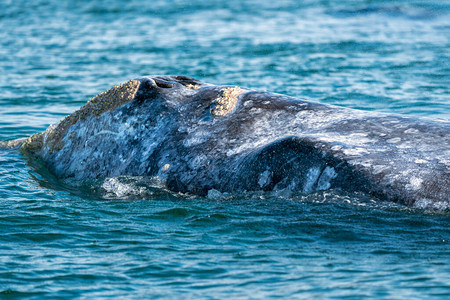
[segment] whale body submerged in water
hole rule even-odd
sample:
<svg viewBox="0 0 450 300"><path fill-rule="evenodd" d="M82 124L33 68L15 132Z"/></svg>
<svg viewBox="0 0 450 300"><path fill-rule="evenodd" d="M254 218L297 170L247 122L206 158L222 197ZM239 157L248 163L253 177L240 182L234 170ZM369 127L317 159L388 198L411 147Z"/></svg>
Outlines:
<svg viewBox="0 0 450 300"><path fill-rule="evenodd" d="M20 151L27 156L38 157L55 176L65 179L108 178L122 175L155 177L160 179L169 190L204 195L210 190L232 193L261 190L265 191L284 190L294 193L309 193L320 190L337 189L362 192L379 199L392 201L414 207L448 209L450 190L450 122L437 121L363 111L305 101L277 94L254 91L234 86L216 86L183 76L145 76L130 81L100 94L56 125L21 142L9 142L12 146L21 144Z"/></svg>

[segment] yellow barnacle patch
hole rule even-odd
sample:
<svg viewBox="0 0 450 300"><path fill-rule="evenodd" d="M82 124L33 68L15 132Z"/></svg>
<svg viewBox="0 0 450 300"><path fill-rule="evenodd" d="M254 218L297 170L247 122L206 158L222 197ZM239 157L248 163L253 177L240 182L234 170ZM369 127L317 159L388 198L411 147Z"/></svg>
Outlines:
<svg viewBox="0 0 450 300"><path fill-rule="evenodd" d="M224 88L221 92L222 92L222 96L214 101L213 105L210 110L211 114L215 117L221 117L227 114L234 109L235 105L236 105L238 96L243 93L243 90L239 87L235 87Z"/></svg>

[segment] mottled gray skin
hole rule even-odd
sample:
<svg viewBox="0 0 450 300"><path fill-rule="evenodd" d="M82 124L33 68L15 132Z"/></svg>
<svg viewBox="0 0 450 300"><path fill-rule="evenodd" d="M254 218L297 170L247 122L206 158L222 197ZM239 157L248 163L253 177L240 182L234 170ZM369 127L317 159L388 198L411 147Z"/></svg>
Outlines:
<svg viewBox="0 0 450 300"><path fill-rule="evenodd" d="M450 123L368 112L309 102L272 93L243 90L234 108L223 116L211 114L226 86L209 85L190 78L178 76L149 76L136 79L141 82L134 100L112 111L105 112L99 116L91 116L72 125L63 136L64 146L56 150L46 146L44 133L43 147L36 150L21 149L28 155L37 155L57 177L78 180L88 178L104 178L122 175L159 177L170 190L205 195L212 189L227 192L286 190L292 193L305 193L333 188L349 191L360 191L381 199L417 207L443 209L449 209L450 181Z"/></svg>

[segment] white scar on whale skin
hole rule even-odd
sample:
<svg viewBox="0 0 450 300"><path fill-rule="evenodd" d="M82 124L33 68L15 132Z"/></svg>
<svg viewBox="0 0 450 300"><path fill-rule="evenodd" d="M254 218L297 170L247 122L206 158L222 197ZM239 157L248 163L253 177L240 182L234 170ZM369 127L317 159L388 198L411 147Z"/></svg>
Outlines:
<svg viewBox="0 0 450 300"><path fill-rule="evenodd" d="M207 141L211 134L208 132L200 130L197 130L188 136L188 137L183 143L184 146L189 147L201 144Z"/></svg>
<svg viewBox="0 0 450 300"><path fill-rule="evenodd" d="M258 185L262 188L270 184L271 179L272 175L272 174L269 170L265 170L264 172L260 174L260 176L258 180Z"/></svg>
<svg viewBox="0 0 450 300"><path fill-rule="evenodd" d="M313 186L317 181L320 175L320 167L314 167L310 169L309 169L306 175L306 182L304 185L303 189L303 193L309 193L313 191Z"/></svg>
<svg viewBox="0 0 450 300"><path fill-rule="evenodd" d="M317 190L326 190L330 188L331 186L331 180L337 177L338 174L335 172L334 168L330 167L327 166L320 177L317 184Z"/></svg>
<svg viewBox="0 0 450 300"><path fill-rule="evenodd" d="M414 190L418 190L420 189L422 185L423 179L413 176L412 176L408 185L407 183L407 187L412 189Z"/></svg>
<svg viewBox="0 0 450 300"><path fill-rule="evenodd" d="M397 138L399 137L395 138L389 139L386 141L389 143L397 143L401 142L401 138Z"/></svg>

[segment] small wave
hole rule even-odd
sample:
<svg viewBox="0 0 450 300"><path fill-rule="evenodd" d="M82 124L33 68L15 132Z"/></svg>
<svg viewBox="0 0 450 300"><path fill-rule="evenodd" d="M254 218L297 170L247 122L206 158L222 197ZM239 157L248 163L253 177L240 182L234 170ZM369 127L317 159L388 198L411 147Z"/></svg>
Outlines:
<svg viewBox="0 0 450 300"><path fill-rule="evenodd" d="M21 297L19 298L26 297L37 297L42 296L46 293L40 292L31 292L21 291L9 289L4 289L6 290L0 291L0 298L4 298L3 297L8 298L12 298Z"/></svg>
<svg viewBox="0 0 450 300"><path fill-rule="evenodd" d="M342 17L353 16L368 15L372 14L381 15L388 17L394 17L412 19L416 20L431 19L437 16L436 10L432 8L423 7L406 5L391 5L370 5L359 7L352 9L343 9L337 10L335 14Z"/></svg>
<svg viewBox="0 0 450 300"><path fill-rule="evenodd" d="M191 215L195 213L196 212L192 210L187 208L179 207L175 207L177 208L172 208L156 213L156 215L164 217L174 218L181 217L186 217Z"/></svg>

